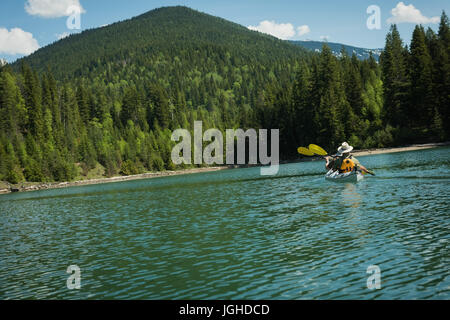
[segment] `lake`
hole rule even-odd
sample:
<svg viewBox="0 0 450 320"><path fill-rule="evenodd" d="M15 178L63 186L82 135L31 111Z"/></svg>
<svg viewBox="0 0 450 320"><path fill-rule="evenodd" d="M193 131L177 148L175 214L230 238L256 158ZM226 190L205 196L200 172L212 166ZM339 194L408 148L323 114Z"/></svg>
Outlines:
<svg viewBox="0 0 450 320"><path fill-rule="evenodd" d="M356 184L335 184L324 180L324 161L284 164L276 176L260 176L260 168L238 169L78 187L0 195L0 299L450 299L449 243L450 235L450 147L427 150L357 157L361 163L376 172L377 176L370 176ZM69 265L78 265L81 273L81 289L69 290L66 284L69 275L66 271ZM381 289L367 289L368 266L377 265L380 271Z"/></svg>

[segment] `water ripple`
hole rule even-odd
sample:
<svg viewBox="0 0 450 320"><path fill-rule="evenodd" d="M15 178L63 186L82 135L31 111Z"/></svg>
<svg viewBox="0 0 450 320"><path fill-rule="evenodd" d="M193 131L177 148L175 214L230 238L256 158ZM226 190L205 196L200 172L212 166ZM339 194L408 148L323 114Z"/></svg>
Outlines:
<svg viewBox="0 0 450 320"><path fill-rule="evenodd" d="M312 162L282 165L276 177L261 177L258 168L252 168L71 188L0 196L0 299L311 299L450 299L449 244L450 148L442 148L419 152L360 157L360 161L377 172L377 177L370 177L357 184L337 185L323 180L323 162ZM82 283L81 290L67 290L67 267L73 264L80 266ZM367 268L377 264L381 270L381 290L367 290Z"/></svg>

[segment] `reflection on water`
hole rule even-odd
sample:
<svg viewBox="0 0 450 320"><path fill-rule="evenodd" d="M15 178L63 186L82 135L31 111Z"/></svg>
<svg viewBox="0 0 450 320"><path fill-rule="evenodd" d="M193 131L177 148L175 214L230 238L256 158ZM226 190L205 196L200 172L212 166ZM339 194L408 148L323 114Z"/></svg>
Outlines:
<svg viewBox="0 0 450 320"><path fill-rule="evenodd" d="M364 165L376 171L377 177L368 177L356 184L334 184L324 180L323 162L311 162L282 165L276 177L259 176L259 168L240 169L189 175L5 195L0 197L0 298L81 299L305 299L397 299L420 298L450 299L449 250L450 148L441 148L427 151L358 157ZM73 291L66 289L67 267L73 263L81 268L81 289ZM371 291L366 288L367 272L369 264L381 267L382 289Z"/></svg>
<svg viewBox="0 0 450 320"><path fill-rule="evenodd" d="M356 184L352 183L347 183L342 190L342 206L354 209L351 211L357 211L361 204L361 195L358 191Z"/></svg>
<svg viewBox="0 0 450 320"><path fill-rule="evenodd" d="M361 210L362 200L362 196L356 184L352 183L347 183L342 190L341 203L342 206L348 208L347 215L347 221L350 229L354 231L354 233L358 240L358 245L363 246L370 231L364 228L364 222L361 217L363 216L363 212Z"/></svg>

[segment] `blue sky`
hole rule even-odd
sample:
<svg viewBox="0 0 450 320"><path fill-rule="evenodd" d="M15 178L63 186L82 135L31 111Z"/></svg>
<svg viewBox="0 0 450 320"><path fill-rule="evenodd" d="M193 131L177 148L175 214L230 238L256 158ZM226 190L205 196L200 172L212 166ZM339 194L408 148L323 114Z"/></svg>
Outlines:
<svg viewBox="0 0 450 320"><path fill-rule="evenodd" d="M389 27L388 21L396 21L404 42L409 43L412 31L417 22L437 30L436 17L440 16L443 9L450 14L450 0L415 0L409 1L371 0L354 0L340 1L322 0L318 1L288 0L267 1L245 0L236 1L198 0L189 1L113 0L2 0L0 15L0 58L12 61L37 49L58 40L62 36L75 31L67 29L65 9L71 4L80 4L83 11L80 16L81 31L132 17L161 6L182 5L244 25L276 35L281 38L296 40L325 40L368 48L379 48L384 46L385 36ZM369 5L378 5L380 12L381 29L368 30L366 23L369 15L366 11Z"/></svg>

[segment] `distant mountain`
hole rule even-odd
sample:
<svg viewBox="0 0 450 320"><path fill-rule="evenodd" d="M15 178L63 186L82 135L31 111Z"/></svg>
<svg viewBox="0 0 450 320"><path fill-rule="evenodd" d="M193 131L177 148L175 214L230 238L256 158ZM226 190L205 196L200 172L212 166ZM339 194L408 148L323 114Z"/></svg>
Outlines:
<svg viewBox="0 0 450 320"><path fill-rule="evenodd" d="M236 65L255 65L260 63L266 67L271 66L277 61L285 61L307 55L307 51L289 43L271 36L252 31L241 25L216 17L196 11L186 7L179 6L175 7L165 7L153 10L133 18L115 23L99 28L87 30L77 34L73 34L41 49L26 57L18 60L15 64L16 69L22 61L39 71L45 71L49 65L53 73L58 78L71 78L106 71L111 73L111 69L119 65L120 68L134 66L139 70L144 67L151 70L160 65L162 58L167 59L167 63L173 67L178 63L185 65L186 61L203 54L209 56L209 60L220 60L215 64ZM198 68L203 69L207 61L202 60ZM191 65L191 71L198 66Z"/></svg>
<svg viewBox="0 0 450 320"><path fill-rule="evenodd" d="M326 43L331 49L334 55L338 57L341 55L341 50L343 46L347 52L350 56L354 53L358 59L363 60L368 59L371 53L376 61L378 61L380 56L383 49L369 49L356 47L339 43L327 42ZM322 47L325 42L317 41L288 41L294 44L313 51L317 52L321 52Z"/></svg>

